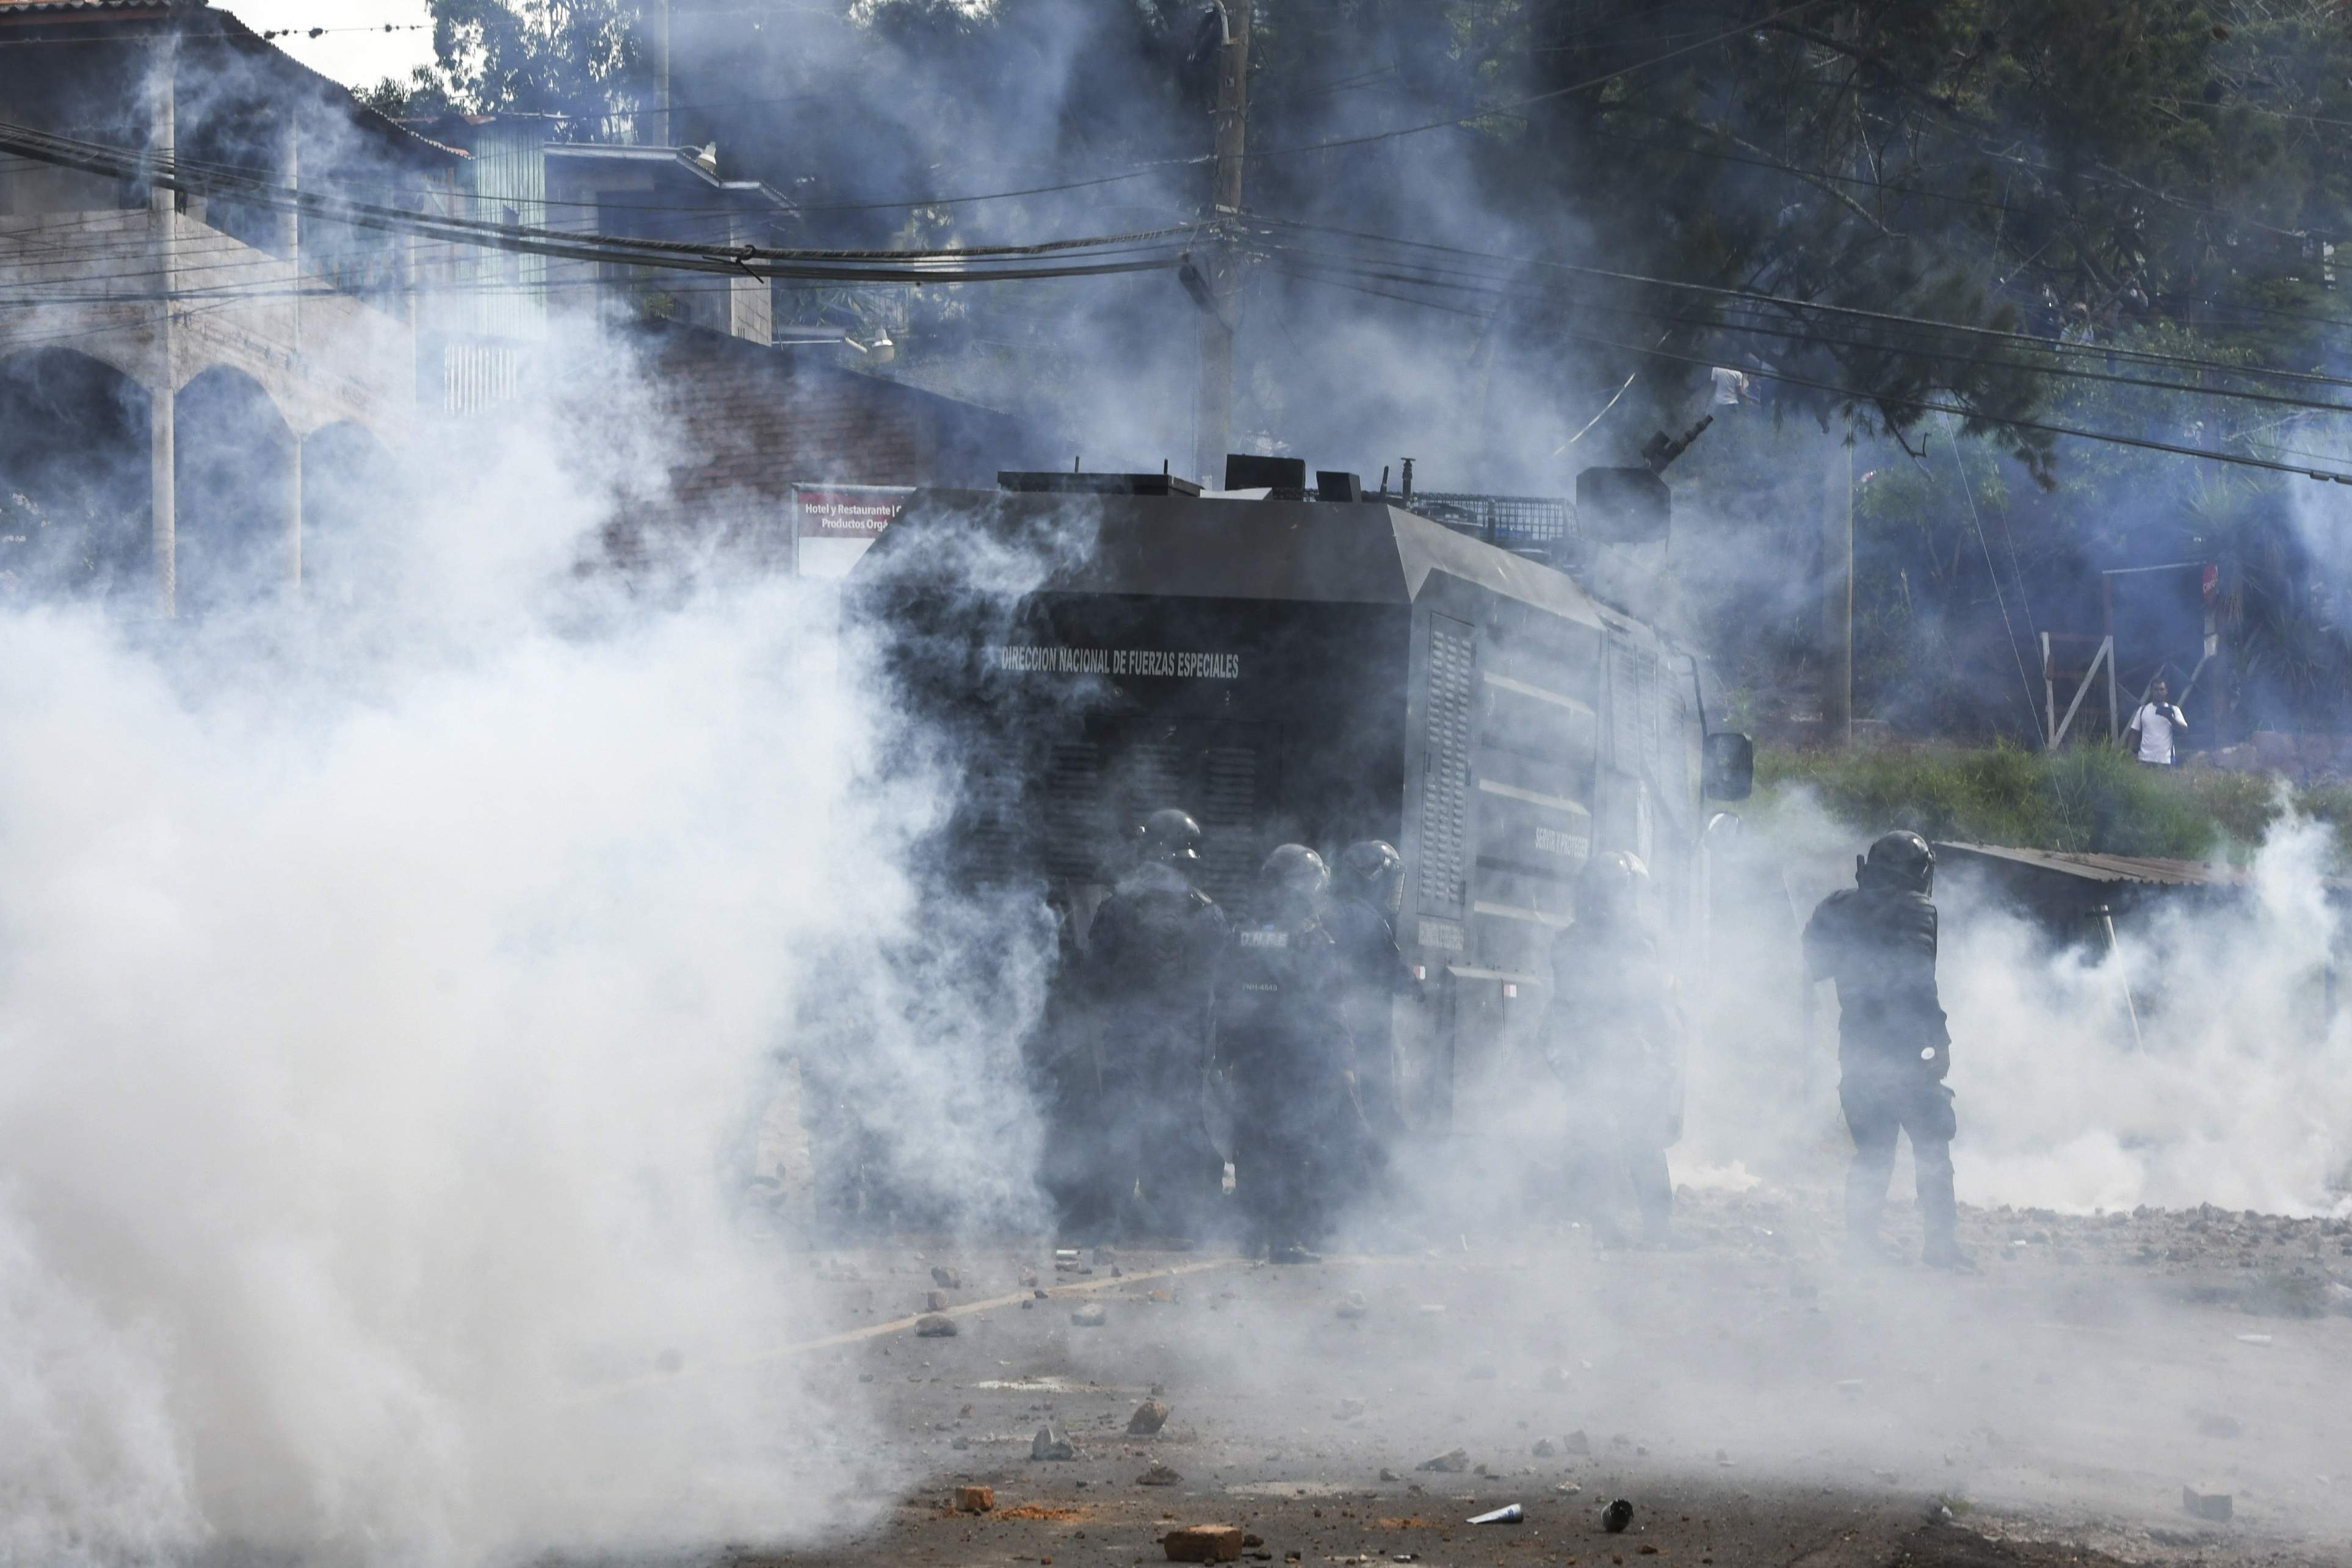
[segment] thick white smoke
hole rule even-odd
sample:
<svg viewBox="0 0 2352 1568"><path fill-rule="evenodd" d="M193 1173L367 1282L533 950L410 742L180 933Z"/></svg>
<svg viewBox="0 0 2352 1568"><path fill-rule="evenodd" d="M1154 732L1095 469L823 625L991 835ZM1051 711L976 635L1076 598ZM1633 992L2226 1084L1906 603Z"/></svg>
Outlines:
<svg viewBox="0 0 2352 1568"><path fill-rule="evenodd" d="M268 610L230 624L129 627L67 609L0 613L0 1542L8 1561L136 1560L217 1541L295 1544L368 1561L466 1562L568 1544L789 1538L839 1520L857 1411L828 1408L785 1374L701 1375L812 1333L783 1253L750 1243L740 1203L784 1052L835 1051L831 1081L926 1090L871 1111L919 1151L932 1214L1003 1223L1028 1204L1017 1080L999 1069L1035 990L1042 928L1000 938L997 971L906 964L904 952L959 946L985 913L919 904L910 856L948 794L937 758L903 746L877 778L887 710L866 698L856 661L827 672L825 610L790 582L679 595L658 610L572 575L616 483L653 484L659 443L611 373L593 422L534 416L404 463L411 490L387 509L378 598L331 611ZM692 1398L634 1399L631 1382L692 1377Z"/></svg>
<svg viewBox="0 0 2352 1568"><path fill-rule="evenodd" d="M2085 922L2064 946L1960 865L1939 872L1940 990L1954 1038L1952 1077L1960 1124L1953 1152L1963 1201L2079 1212L2200 1205L2297 1214L2340 1212L2352 1133L2352 1024L2336 1012L2328 975L2342 921L2324 882L2333 848L2326 826L2288 815L2252 855L2242 892L2163 895L2117 918L2118 946ZM1727 1165L1822 1177L1850 1152L1836 1116L1835 993L1822 986L1809 1042L1797 1002L1795 928L1832 888L1850 883L1853 857L1869 841L1829 822L1808 795L1771 807L1747 852L1786 882L1786 912L1764 907L1716 934L1712 992L1694 1056L1691 1134L1679 1154L1686 1169ZM1895 1184L1898 1200L1910 1190L1907 1155Z"/></svg>

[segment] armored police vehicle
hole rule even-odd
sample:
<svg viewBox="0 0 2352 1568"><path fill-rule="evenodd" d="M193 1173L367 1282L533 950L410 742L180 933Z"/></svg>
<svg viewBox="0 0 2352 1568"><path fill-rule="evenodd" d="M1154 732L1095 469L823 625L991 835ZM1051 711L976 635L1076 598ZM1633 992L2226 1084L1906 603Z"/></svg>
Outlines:
<svg viewBox="0 0 2352 1568"><path fill-rule="evenodd" d="M1350 841L1378 837L1400 848L1406 872L1396 925L1404 956L1426 980L1430 1001L1399 1009L1398 1069L1410 1120L1443 1126L1454 1113L1454 1088L1536 1020L1546 1000L1550 940L1572 918L1574 884L1590 854L1629 850L1652 870L1653 925L1670 938L1702 920L1703 725L1694 664L1643 623L1598 601L1564 571L1474 534L1458 503L1450 527L1391 499L1212 498L1164 476L1003 475L1000 491L919 490L850 574L848 605L881 640L885 664L932 741L944 735L967 783L957 822L940 838L960 882L1029 886L1064 910L1074 940L1130 861L1128 836L1149 811L1174 805L1203 828L1202 886L1236 915L1246 915L1257 867L1276 844L1302 841L1331 859Z"/></svg>

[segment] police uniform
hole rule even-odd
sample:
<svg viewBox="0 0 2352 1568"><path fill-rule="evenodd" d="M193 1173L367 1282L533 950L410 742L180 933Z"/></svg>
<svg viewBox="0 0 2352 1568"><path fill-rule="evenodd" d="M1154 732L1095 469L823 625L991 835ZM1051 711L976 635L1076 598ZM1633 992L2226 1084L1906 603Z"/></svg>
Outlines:
<svg viewBox="0 0 2352 1568"><path fill-rule="evenodd" d="M1919 1200L1927 1236L1926 1261L1947 1268L1968 1262L1956 1242L1956 1204L1949 1144L1957 1130L1952 1092L1944 1082L1949 1069L1950 1033L1937 989L1937 915L1931 900L1933 852L1916 833L1883 836L1857 871L1857 887L1832 894L1818 906L1803 935L1811 977L1835 981L1841 1009L1840 1100L1856 1150L1847 1176L1845 1204L1849 1249L1874 1256L1899 1131L1911 1138Z"/></svg>
<svg viewBox="0 0 2352 1568"><path fill-rule="evenodd" d="M1101 1025L1097 1051L1103 1113L1103 1176L1113 1209L1136 1229L1178 1239L1198 1236L1222 1187L1223 1165L1202 1125L1202 1096L1211 1055L1218 962L1227 938L1227 922L1216 904L1173 865L1158 861L1143 863L1098 907L1088 937L1087 965Z"/></svg>
<svg viewBox="0 0 2352 1568"><path fill-rule="evenodd" d="M1303 1261L1321 1223L1318 1197L1361 1119L1349 1091L1349 1043L1339 1020L1340 978L1338 949L1318 910L1323 871L1319 858L1299 846L1283 846L1270 862L1262 897L1268 913L1234 930L1218 991L1218 1060L1234 1092L1236 1194L1275 1262Z"/></svg>

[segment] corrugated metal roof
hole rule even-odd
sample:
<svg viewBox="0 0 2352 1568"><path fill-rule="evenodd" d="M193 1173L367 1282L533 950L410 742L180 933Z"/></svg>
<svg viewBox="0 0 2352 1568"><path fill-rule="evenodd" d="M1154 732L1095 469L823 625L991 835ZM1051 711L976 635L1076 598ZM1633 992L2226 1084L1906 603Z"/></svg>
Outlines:
<svg viewBox="0 0 2352 1568"><path fill-rule="evenodd" d="M1973 856L2104 885L2245 888L2252 884L2252 874L2245 868L2226 862L2064 852L1955 841L1937 841L1933 846L1939 860L1955 853L1964 858ZM2323 883L2333 890L2352 890L2352 878L2323 877Z"/></svg>
<svg viewBox="0 0 2352 1568"><path fill-rule="evenodd" d="M2166 885L2245 885L2250 879L2243 869L2221 862L2073 852L1976 843L1937 841L1934 847L1940 860L1950 851L2062 873L2096 883Z"/></svg>

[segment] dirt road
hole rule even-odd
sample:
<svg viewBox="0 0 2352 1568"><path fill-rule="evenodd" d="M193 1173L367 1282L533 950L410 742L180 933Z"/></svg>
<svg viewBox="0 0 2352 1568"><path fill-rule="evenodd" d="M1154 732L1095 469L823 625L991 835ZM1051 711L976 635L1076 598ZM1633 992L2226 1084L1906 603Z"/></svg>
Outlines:
<svg viewBox="0 0 2352 1568"><path fill-rule="evenodd" d="M1690 1252L1602 1251L1573 1225L1511 1237L1459 1236L1414 1252L1280 1269L1209 1254L1125 1252L1064 1261L1028 1247L963 1251L918 1239L796 1259L814 1277L830 1330L774 1353L823 1396L876 1412L865 1463L896 1490L865 1529L815 1551L733 1547L737 1558L814 1564L1022 1563L1096 1568L1163 1560L1157 1539L1172 1523L1241 1525L1262 1563L1672 1564L2352 1563L2352 1321L2342 1313L2352 1236L2339 1224L2196 1213L2077 1218L1968 1210L1963 1237L1982 1262L1974 1276L1839 1265L1830 1196L1684 1193ZM918 1337L937 1268L951 1269L953 1337ZM948 1500L960 1482L994 1488L992 1512L955 1512ZM1157 1435L1128 1433L1136 1406L1156 1397L1171 1409ZM2189 1513L2183 1490L2229 1500L2227 1523ZM1634 1505L1628 1531L1605 1533L1601 1510L1619 1497ZM1470 1527L1473 1514L1520 1503L1525 1523ZM1076 1457L1032 1458L1044 1427ZM1073 1321L1088 1302L1104 1308L1099 1327Z"/></svg>

